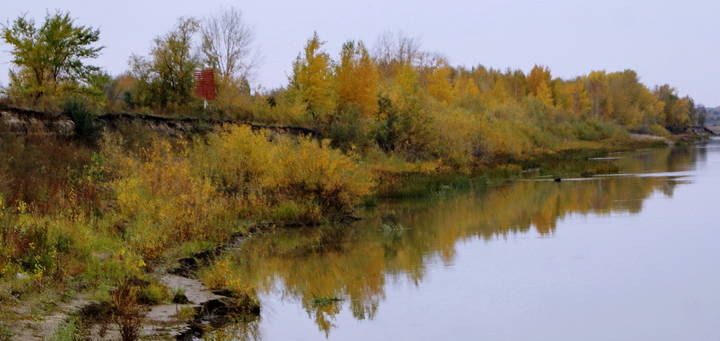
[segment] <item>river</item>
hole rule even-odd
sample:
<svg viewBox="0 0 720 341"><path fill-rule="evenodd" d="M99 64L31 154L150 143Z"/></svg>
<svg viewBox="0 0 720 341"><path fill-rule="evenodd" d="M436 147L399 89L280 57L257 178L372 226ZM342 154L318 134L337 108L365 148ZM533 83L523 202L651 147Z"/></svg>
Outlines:
<svg viewBox="0 0 720 341"><path fill-rule="evenodd" d="M249 338L272 340L720 340L720 202L716 199L720 188L720 140L703 145L629 152L589 161L616 170L613 174L556 181L542 177L522 179L494 187L439 193L428 198L380 203L376 208L363 212L364 219L350 226L333 226L287 230L253 237L231 256L234 271L249 287L255 288L263 307L260 319L230 328Z"/></svg>

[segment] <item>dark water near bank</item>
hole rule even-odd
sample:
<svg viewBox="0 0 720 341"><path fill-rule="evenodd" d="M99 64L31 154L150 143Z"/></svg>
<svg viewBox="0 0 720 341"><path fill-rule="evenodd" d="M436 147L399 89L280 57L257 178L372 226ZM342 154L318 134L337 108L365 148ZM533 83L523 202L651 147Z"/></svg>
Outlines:
<svg viewBox="0 0 720 341"><path fill-rule="evenodd" d="M264 309L258 322L240 328L263 340L524 340L720 340L720 160L720 140L707 145L616 154L614 158L591 161L616 165L620 174L572 181L516 181L505 185L459 193L443 193L426 199L382 204L351 227L329 227L278 232L252 239L233 257L236 269L248 286L256 287Z"/></svg>

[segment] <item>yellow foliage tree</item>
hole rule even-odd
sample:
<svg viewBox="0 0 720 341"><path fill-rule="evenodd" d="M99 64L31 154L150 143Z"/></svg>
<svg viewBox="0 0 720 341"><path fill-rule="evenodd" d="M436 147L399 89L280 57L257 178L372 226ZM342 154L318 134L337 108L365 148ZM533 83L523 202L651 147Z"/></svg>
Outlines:
<svg viewBox="0 0 720 341"><path fill-rule="evenodd" d="M333 81L334 81L331 66L331 60L328 54L320 50L324 42L321 42L316 32L310 40L309 39L304 49L304 53L297 58L293 66L293 73L290 86L291 91L295 91L295 95L306 105L307 111L314 121L325 121L332 113L335 105Z"/></svg>
<svg viewBox="0 0 720 341"><path fill-rule="evenodd" d="M350 41L345 43L341 52L340 64L336 67L336 80L338 95L338 103L341 107L353 105L359 109L363 116L371 117L378 112L378 102L377 97L379 82L379 74L374 61L370 56L366 48L362 42L357 43Z"/></svg>
<svg viewBox="0 0 720 341"><path fill-rule="evenodd" d="M452 70L445 60L441 59L438 59L430 71L427 86L428 93L437 100L446 104L451 103L453 96L453 89L450 80Z"/></svg>
<svg viewBox="0 0 720 341"><path fill-rule="evenodd" d="M549 68L537 65L532 69L527 78L527 89L529 94L533 96L537 96L540 88L543 83L548 89L551 79L551 74Z"/></svg>
<svg viewBox="0 0 720 341"><path fill-rule="evenodd" d="M500 78L495 82L490 91L486 92L482 94L482 102L491 106L496 105L507 103L511 100L511 93L509 87L510 87L506 78Z"/></svg>
<svg viewBox="0 0 720 341"><path fill-rule="evenodd" d="M404 65L399 67L397 74L395 77L390 93L390 99L397 105L399 109L404 110L412 106L418 97L418 76L414 67L410 65Z"/></svg>
<svg viewBox="0 0 720 341"><path fill-rule="evenodd" d="M605 118L611 117L612 113L612 100L609 93L609 84L607 76L604 71L597 71L590 73L587 77L587 87L591 105L591 112L593 116Z"/></svg>
<svg viewBox="0 0 720 341"><path fill-rule="evenodd" d="M537 92L535 96L544 106L549 107L554 107L552 91L546 82L541 82L536 90Z"/></svg>
<svg viewBox="0 0 720 341"><path fill-rule="evenodd" d="M578 78L574 82L570 83L571 95L571 103L567 110L577 115L583 114L591 110L591 104L585 84L582 79Z"/></svg>
<svg viewBox="0 0 720 341"><path fill-rule="evenodd" d="M481 92L474 79L468 74L464 74L457 78L453 85L454 96L462 103L467 103L479 98Z"/></svg>

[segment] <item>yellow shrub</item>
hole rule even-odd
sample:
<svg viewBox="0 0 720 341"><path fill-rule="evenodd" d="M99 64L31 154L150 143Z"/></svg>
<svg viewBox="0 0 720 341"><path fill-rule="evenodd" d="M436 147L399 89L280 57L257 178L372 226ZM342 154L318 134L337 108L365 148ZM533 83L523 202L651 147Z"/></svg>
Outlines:
<svg viewBox="0 0 720 341"><path fill-rule="evenodd" d="M231 126L225 131L208 137L206 141L197 141L189 147L182 144L174 147L166 140L157 139L136 155L116 148L121 141L106 140L103 147L106 171L111 173L109 186L114 194L114 209L107 215L113 230L120 233L130 249L148 259L161 257L167 249L189 241L221 240L227 237L241 219L266 219L291 222L316 223L331 215L348 213L363 197L370 194L373 183L370 173L359 165L355 159L329 147L329 141L318 142L309 138L290 139L252 131L248 126Z"/></svg>
<svg viewBox="0 0 720 341"><path fill-rule="evenodd" d="M127 231L126 236L132 247L148 258L156 258L168 247L188 240L222 238L227 226L227 204L207 179L193 173L190 160L174 150L167 141L156 140L150 147L143 151L141 158L128 155L120 156L116 163L120 165L118 171L119 177L109 184L116 195L116 220L125 222Z"/></svg>
<svg viewBox="0 0 720 341"><path fill-rule="evenodd" d="M191 152L191 157L197 170L208 178L220 189L238 199L248 214L257 214L265 218L273 218L273 212L278 212L283 219L315 223L328 214L345 213L358 203L362 197L370 194L373 183L371 173L359 165L355 159L331 148L328 141L319 142L309 138L300 138L296 140L275 136L271 137L267 133L253 132L248 126L232 126L226 131L210 137L207 143L197 143ZM290 219L294 214L296 219Z"/></svg>

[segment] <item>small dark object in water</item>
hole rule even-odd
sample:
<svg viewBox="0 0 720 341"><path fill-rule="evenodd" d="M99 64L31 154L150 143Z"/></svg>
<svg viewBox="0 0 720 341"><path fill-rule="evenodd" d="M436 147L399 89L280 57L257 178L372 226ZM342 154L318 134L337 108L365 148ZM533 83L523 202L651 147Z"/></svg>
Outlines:
<svg viewBox="0 0 720 341"><path fill-rule="evenodd" d="M562 180L562 178L560 177L555 177L554 180L554 182L561 182Z"/></svg>
<svg viewBox="0 0 720 341"><path fill-rule="evenodd" d="M241 321L246 322L250 322L259 318L260 314L260 305L256 299L246 295L235 295L235 298L223 297L205 302L195 310L195 315L188 329L176 336L176 340L199 340L208 331L209 327L217 329L229 324Z"/></svg>

